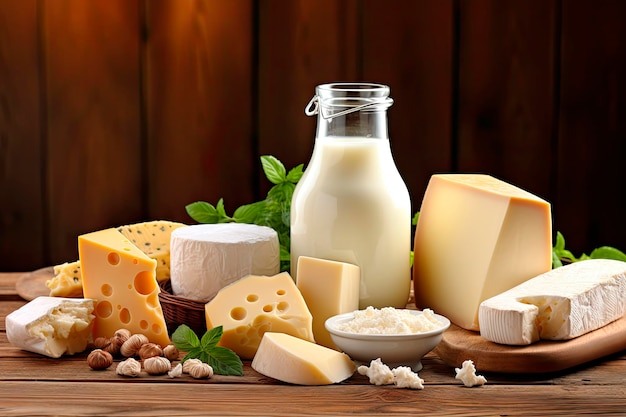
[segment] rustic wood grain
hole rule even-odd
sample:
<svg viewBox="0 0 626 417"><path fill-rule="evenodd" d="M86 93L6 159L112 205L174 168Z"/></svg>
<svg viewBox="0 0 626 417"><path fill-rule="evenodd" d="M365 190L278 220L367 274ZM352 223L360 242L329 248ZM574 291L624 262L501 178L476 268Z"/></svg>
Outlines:
<svg viewBox="0 0 626 417"><path fill-rule="evenodd" d="M623 18L626 14L626 3L617 1L596 3L591 1L563 2L562 20L561 79L558 162L556 166L559 176L556 204L555 226L564 234L567 246L572 248L577 257L583 252L588 254L592 249L601 245L611 245L626 251L626 223L623 218L626 201L626 186L624 182L624 157L626 153L626 85L623 78L626 73L626 30L623 24Z"/></svg>
<svg viewBox="0 0 626 417"><path fill-rule="evenodd" d="M526 189L546 199L551 199L552 142L554 101L554 47L557 2L539 0L518 2L491 0L460 2L459 51L458 170L466 172L481 172L488 173Z"/></svg>
<svg viewBox="0 0 626 417"><path fill-rule="evenodd" d="M44 221L47 210L47 203L44 198L45 172L41 163L46 157L45 148L42 148L42 133L45 128L40 117L41 93L39 68L41 64L38 33L37 0L0 2L0 265L3 269L24 270L45 264L47 246L44 239L46 225Z"/></svg>
<svg viewBox="0 0 626 417"><path fill-rule="evenodd" d="M42 70L45 76L46 118L46 163L45 170L47 207L46 224L49 237L47 260L52 264L78 259L77 236L86 232L131 223L144 215L141 197L143 182L142 156L143 152L140 133L139 11L138 0L60 0L51 2L41 2L42 26L45 54L45 66ZM31 236L33 242L41 241L41 236Z"/></svg>
<svg viewBox="0 0 626 417"><path fill-rule="evenodd" d="M284 162L288 169L298 164L307 164L311 156L315 135L316 118L304 115L304 108L315 93L315 86L323 83L360 80L358 61L359 49L358 27L359 2L352 0L338 2L331 0L312 1L300 0L290 1L269 0L259 2L258 19L258 133L258 154L272 154ZM272 185L262 181L260 188L265 191Z"/></svg>
<svg viewBox="0 0 626 417"><path fill-rule="evenodd" d="M253 183L259 163L253 143L252 110L254 93L252 89L253 65L252 1L197 0L181 2L176 0L146 2L146 37L144 46L146 131L147 141L147 177L145 181L148 218L162 218L189 223L193 222L184 209L186 205L195 201L207 201L214 204L223 196L229 215L239 205L253 201Z"/></svg>

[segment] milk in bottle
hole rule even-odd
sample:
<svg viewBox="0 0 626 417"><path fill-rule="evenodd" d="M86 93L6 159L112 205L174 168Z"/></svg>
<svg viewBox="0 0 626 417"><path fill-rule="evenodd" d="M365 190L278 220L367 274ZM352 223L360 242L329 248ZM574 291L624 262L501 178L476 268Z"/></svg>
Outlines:
<svg viewBox="0 0 626 417"><path fill-rule="evenodd" d="M411 210L408 190L394 163L387 131L386 109L392 104L387 86L376 84L327 84L316 87L316 94L306 111L318 114L318 125L312 157L293 194L291 209L291 274L297 280L297 258L302 255L356 264L361 268L360 309L371 305L378 308L389 306L403 308L407 304L410 287Z"/></svg>

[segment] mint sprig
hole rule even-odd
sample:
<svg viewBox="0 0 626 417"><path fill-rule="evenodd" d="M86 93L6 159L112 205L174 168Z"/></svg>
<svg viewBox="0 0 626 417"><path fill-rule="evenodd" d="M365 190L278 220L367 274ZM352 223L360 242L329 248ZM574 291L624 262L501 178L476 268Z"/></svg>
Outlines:
<svg viewBox="0 0 626 417"><path fill-rule="evenodd" d="M223 199L219 199L215 206L207 202L200 201L189 204L185 207L188 214L191 218L199 223L211 224L232 222L252 224L271 227L277 232L280 245L280 271L290 271L290 216L291 200L296 185L303 174L303 163L287 171L283 163L273 156L265 155L260 158L263 171L268 180L273 184L265 199L260 201L238 207L231 216L227 215Z"/></svg>
<svg viewBox="0 0 626 417"><path fill-rule="evenodd" d="M195 332L186 325L182 324L175 331L172 335L172 342L178 349L187 353L183 359L182 362L192 358L198 359L205 363L209 364L213 369L214 373L221 375L243 376L243 363L237 354L230 349L221 346L217 346L223 334L223 326L218 326L209 330L199 339Z"/></svg>

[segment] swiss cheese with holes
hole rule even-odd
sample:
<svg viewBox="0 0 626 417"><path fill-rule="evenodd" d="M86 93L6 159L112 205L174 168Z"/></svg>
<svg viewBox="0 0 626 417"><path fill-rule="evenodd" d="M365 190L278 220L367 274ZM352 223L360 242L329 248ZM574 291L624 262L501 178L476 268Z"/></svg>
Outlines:
<svg viewBox="0 0 626 417"><path fill-rule="evenodd" d="M95 315L93 333L94 339L98 337L111 337L119 328L125 328L134 333L143 333L152 342L164 346L170 343L165 321L158 296L160 290L156 278L157 261L149 257L132 243L116 229L112 228L78 236L79 252L83 281L84 297L96 300Z"/></svg>
<svg viewBox="0 0 626 417"><path fill-rule="evenodd" d="M223 325L223 335L218 345L229 348L239 355L242 359L252 359L256 353L262 338L265 332L285 333L306 340L314 342L312 327L312 316L299 290L287 271L273 276L265 276L249 275L221 289L213 299L205 305L205 309L207 329Z"/></svg>

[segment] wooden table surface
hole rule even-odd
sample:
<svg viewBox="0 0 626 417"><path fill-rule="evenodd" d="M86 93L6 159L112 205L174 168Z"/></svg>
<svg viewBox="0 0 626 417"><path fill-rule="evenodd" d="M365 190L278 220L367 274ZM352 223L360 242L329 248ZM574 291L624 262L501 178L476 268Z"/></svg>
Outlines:
<svg viewBox="0 0 626 417"><path fill-rule="evenodd" d="M16 349L8 343L5 330L5 316L26 303L14 289L20 273L0 273L0 416L29 415L123 415L127 416L240 415L345 415L352 414L375 415L462 415L467 416L564 415L585 414L626 415L626 351L559 373L527 375L504 374L477 372L486 376L488 383L482 387L466 388L455 378L455 371L431 353L423 361L424 369L418 373L425 382L424 390L399 389L392 386L371 386L366 377L357 374L343 383L326 386L296 386L282 383L263 376L251 369L249 362L244 362L244 377L215 376L207 380L195 380L188 376L172 379L166 376L142 376L138 378L126 378L115 375L114 366L104 371L93 371L86 365L86 353L54 359Z"/></svg>

